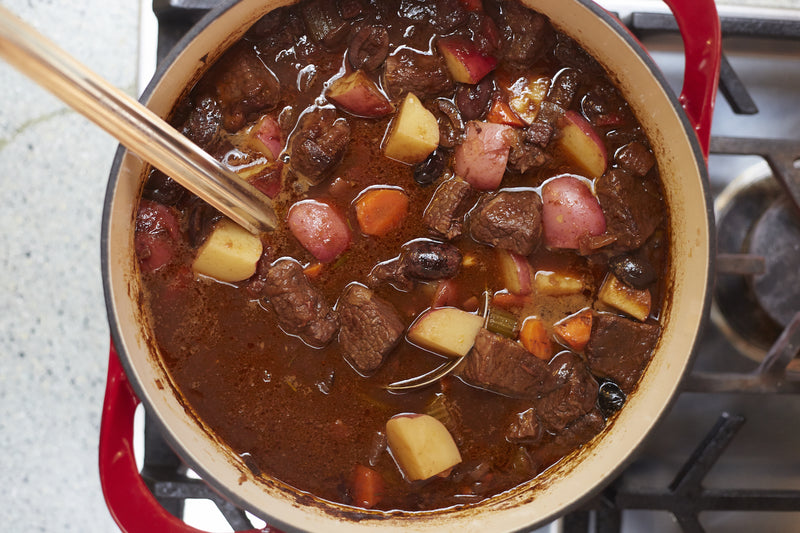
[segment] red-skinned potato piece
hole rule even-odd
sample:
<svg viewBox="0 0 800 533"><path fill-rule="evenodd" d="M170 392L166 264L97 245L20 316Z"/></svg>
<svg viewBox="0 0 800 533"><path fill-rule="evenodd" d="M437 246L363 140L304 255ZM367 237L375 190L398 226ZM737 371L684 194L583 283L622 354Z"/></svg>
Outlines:
<svg viewBox="0 0 800 533"><path fill-rule="evenodd" d="M457 283L451 278L440 280L437 285L435 290L431 307L433 308L451 306L457 306L459 297Z"/></svg>
<svg viewBox="0 0 800 533"><path fill-rule="evenodd" d="M260 144L259 149L269 159L273 161L277 159L283 148L283 144L280 125L275 119L268 115L263 117L256 127L253 134L254 139Z"/></svg>
<svg viewBox="0 0 800 533"><path fill-rule="evenodd" d="M468 123L463 143L457 146L455 150L455 173L475 188L481 190L493 190L498 188L500 184L507 165L510 147L508 134L512 129L509 125L487 122L472 121Z"/></svg>
<svg viewBox="0 0 800 533"><path fill-rule="evenodd" d="M607 164L607 153L604 143L587 120L577 112L570 110L563 115L561 126L561 136L558 142L561 147L573 161L577 165L591 177L596 178L601 176L605 171Z"/></svg>
<svg viewBox="0 0 800 533"><path fill-rule="evenodd" d="M606 226L605 217L598 201L584 181L572 175L563 175L547 181L542 189L543 211L542 217L544 238L547 246L557 248L578 249L580 245L580 238L586 235L599 235L605 232Z"/></svg>
<svg viewBox="0 0 800 533"><path fill-rule="evenodd" d="M348 248L351 242L351 233L345 220L337 210L328 204L314 200L303 200L294 204L289 210L287 217L287 223L290 230L295 237L316 259L324 263L332 261Z"/></svg>
<svg viewBox="0 0 800 533"><path fill-rule="evenodd" d="M475 43L461 36L447 36L439 39L436 44L440 53L444 58L449 72L454 80L461 83L476 84L497 66L497 59L481 51Z"/></svg>
<svg viewBox="0 0 800 533"><path fill-rule="evenodd" d="M506 289L513 294L518 295L526 295L532 292L534 273L532 268L526 257L520 255L503 249L497 249L497 254L500 267L500 273Z"/></svg>
<svg viewBox="0 0 800 533"><path fill-rule="evenodd" d="M394 107L387 97L371 79L362 70L357 70L334 80L326 91L326 97L343 110L359 117L374 118L381 117L393 112Z"/></svg>

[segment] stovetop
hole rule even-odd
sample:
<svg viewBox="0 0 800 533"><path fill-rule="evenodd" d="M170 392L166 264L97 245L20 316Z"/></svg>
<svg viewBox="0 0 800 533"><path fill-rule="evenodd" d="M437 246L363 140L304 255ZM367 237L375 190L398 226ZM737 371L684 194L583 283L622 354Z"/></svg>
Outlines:
<svg viewBox="0 0 800 533"><path fill-rule="evenodd" d="M728 303L716 307L699 344L697 358L673 408L652 434L638 456L617 480L583 508L550 525L546 530L570 532L701 532L800 531L800 372L784 370L800 349L800 314L788 328L778 327L754 344L739 337L751 318L721 320ZM718 220L726 215L733 189L758 181L786 196L786 189L775 185L775 173L800 200L800 108L797 94L800 87L800 11L775 8L788 2L761 2L757 5L719 5L723 32L723 60L719 95L713 121L709 175ZM153 424L145 421L139 445L143 476L166 508L196 527L246 529L263 523L225 501L190 474L164 444ZM671 16L662 2L617 2L610 0L600 3L620 16L652 54L676 93L681 89L683 66L682 44ZM143 0L140 79L147 82L157 61L215 1L209 0ZM732 284L734 292L751 290L753 275L769 267L764 258L738 246L742 241L720 237L717 277L720 285ZM795 310L800 310L800 298L788 297ZM222 511L212 519L207 509Z"/></svg>

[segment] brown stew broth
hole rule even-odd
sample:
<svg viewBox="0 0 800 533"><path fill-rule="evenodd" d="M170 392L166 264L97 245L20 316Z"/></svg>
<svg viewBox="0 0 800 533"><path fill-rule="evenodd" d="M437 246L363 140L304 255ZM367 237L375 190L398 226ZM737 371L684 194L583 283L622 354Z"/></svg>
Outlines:
<svg viewBox="0 0 800 533"><path fill-rule="evenodd" d="M426 373L447 360L402 339L375 374L363 378L343 359L336 340L322 349L314 348L277 327L270 305L244 290L248 282L222 283L194 276L190 268L196 250L184 239L176 244L171 262L153 271L142 270L145 300L165 366L194 414L237 453L247 455L247 466L318 497L337 502L352 503L349 482L355 464L373 467L383 478L384 490L377 509L425 510L476 502L532 479L575 447L551 433L532 445L506 439L506 430L517 414L530 408L531 402L477 388L453 376L421 391L398 394L385 391L382 385ZM284 169L285 186L275 201L279 219L284 219L291 204L304 197L325 200L346 215L352 231L352 244L337 260L324 266L311 282L332 305L350 281L364 281L375 264L397 257L402 243L431 235L421 218L439 181L423 188L413 180L413 167L382 156L381 143L394 115L378 119L360 119L339 111L351 126L351 139L344 156L330 178L302 193L290 171ZM436 395L445 394L461 413L462 433L455 437L463 460L448 476L408 483L381 442L387 420L398 413L423 413ZM290 46L276 38L259 40L250 33L237 47L254 47L281 82L280 102L267 111L248 113L248 125L267 113L277 118L281 112L295 125L303 112L324 94L326 82L347 68L347 40L329 49L304 36ZM534 270L566 270L583 274L593 289L567 297L538 297L511 309L521 316L537 315L549 324L593 305L598 287L606 276L608 253L582 257L573 250L549 250L542 243L528 259ZM401 227L383 238L360 234L351 203L366 189L377 184L401 188L409 197L409 212ZM471 239L467 230L452 242L475 264L462 267L454 280L458 290L458 300L475 312L484 292L505 291L498 269L495 250ZM401 45L427 51L436 32L429 23L398 18L394 14L405 2L383 2L381 21L389 27L390 51ZM431 304L437 282L429 282L406 294L385 283L374 289L378 295L391 303L407 326ZM580 173L566 155L551 146L549 165L520 174L506 172L500 188L525 187L539 191L543 181L563 173ZM269 260L290 256L305 266L316 262L284 226L261 238ZM214 67L176 110L173 122L180 127L197 98L212 91L218 71ZM661 274L665 268L664 220L641 250ZM609 168L624 135L639 130L636 122L598 129L609 153ZM235 148L221 134L204 147L221 160ZM548 53L531 68L553 77L563 67ZM654 298L650 321L658 317L663 288L660 280L650 288ZM171 206L184 228L187 202L185 198ZM313 65L313 83L307 83L307 65ZM298 18L294 17L286 33L297 30ZM581 90L572 107L580 111ZM647 178L657 183L657 169ZM420 98L430 108L433 98ZM553 353L568 349L558 345Z"/></svg>

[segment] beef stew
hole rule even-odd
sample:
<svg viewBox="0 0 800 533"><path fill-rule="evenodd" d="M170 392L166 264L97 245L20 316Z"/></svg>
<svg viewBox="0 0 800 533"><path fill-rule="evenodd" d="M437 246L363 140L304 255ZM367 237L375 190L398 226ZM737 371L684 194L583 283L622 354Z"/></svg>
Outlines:
<svg viewBox="0 0 800 533"><path fill-rule="evenodd" d="M598 433L612 412L597 393L612 380L631 393L657 340L665 256L666 209L660 194L657 168L636 155L635 142L653 156L630 111L596 62L562 52L575 46L541 17L513 3L403 2L309 2L269 14L294 33L261 35L255 28L207 74L176 112L173 120L209 151L274 199L286 226L259 238L256 259L232 259L253 266L240 280L197 268L197 258L213 252L221 221L187 193L175 194L169 179L154 172L145 189L137 223L136 245L153 326L164 360L184 398L204 423L259 470L321 498L369 508L419 510L476 502L528 480ZM390 426L402 436L427 433L417 413L436 419L456 445L457 461L420 479L426 470L400 457L415 445L387 435ZM427 389L400 394L388 393L382 385L429 371L448 356L465 357L458 373ZM653 280L635 286L612 270L624 253L657 274ZM363 61L365 39L382 56L383 31L372 31L347 43L341 20L362 28L384 28L388 49L384 61ZM231 82L236 66L261 92L273 76L281 81L278 99L253 97L248 81ZM449 61L466 41L482 60L472 63L482 74ZM646 324L648 342L618 345L609 331L638 331ZM406 135L402 125L431 123L435 126L418 135ZM614 352L624 349L628 365L614 368ZM465 346L455 346L452 332L472 334ZM444 335L428 325L443 317L448 328ZM429 140L451 136L453 148ZM536 32L521 40L518 25ZM384 156L392 139L394 160ZM359 215L358 206L380 222Z"/></svg>

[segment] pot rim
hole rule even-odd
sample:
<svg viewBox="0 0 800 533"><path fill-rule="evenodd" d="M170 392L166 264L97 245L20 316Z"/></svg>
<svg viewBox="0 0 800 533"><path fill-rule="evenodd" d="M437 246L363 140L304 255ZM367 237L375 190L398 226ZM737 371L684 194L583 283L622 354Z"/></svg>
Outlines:
<svg viewBox="0 0 800 533"><path fill-rule="evenodd" d="M704 251L709 255L705 273L706 287L696 333L691 342L691 349L678 379L660 411L649 423L649 427L637 444L629 449L626 456L582 494L567 504L536 518L536 524L542 524L578 507L594 496L630 463L655 425L667 414L677 397L680 383L689 371L696 355L700 336L708 321L711 298L710 281L713 276L715 241L713 206L704 154L694 128L667 80L643 46L617 18L590 0L572 0L592 12L623 40L629 49L635 53L663 89L669 103L679 120L694 157L704 197L708 248ZM120 360L127 376L137 376L133 363L125 349L125 344L114 300L110 251L110 235L111 207L116 194L127 149L120 145L116 151L104 200L101 233L101 263L104 293L112 340L120 355ZM199 462L195 460L192 452L157 415L159 425L164 428L163 435L168 443L198 475L233 503L287 531L302 531L296 527L265 512L269 510L257 509L235 490L219 480ZM139 101L146 105L188 44L213 25L217 18L237 4L238 0L226 0L205 15L173 48L159 65ZM150 413L157 413L155 402L147 393L139 380L129 378L132 388Z"/></svg>

